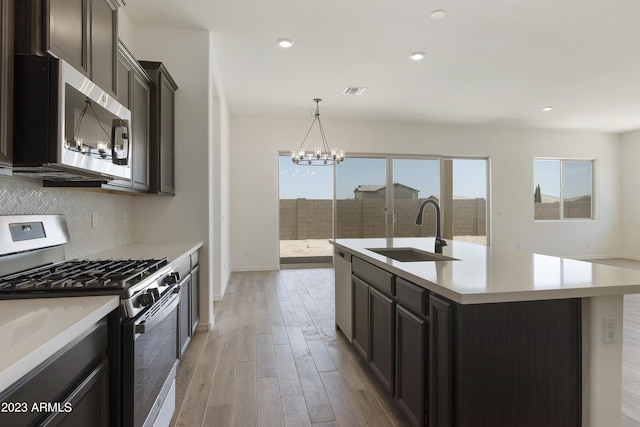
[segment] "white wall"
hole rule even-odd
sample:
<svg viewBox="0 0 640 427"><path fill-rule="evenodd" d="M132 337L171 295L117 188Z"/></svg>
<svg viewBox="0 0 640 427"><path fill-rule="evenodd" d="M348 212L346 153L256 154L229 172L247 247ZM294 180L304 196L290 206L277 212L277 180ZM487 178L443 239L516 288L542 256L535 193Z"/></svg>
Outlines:
<svg viewBox="0 0 640 427"><path fill-rule="evenodd" d="M640 259L640 168L638 168L638 163L640 159L640 131L635 131L621 135L622 145L621 153L622 165L622 196L623 200L622 213L622 221L624 232L622 238L622 242L624 249L624 255L629 258Z"/></svg>
<svg viewBox="0 0 640 427"><path fill-rule="evenodd" d="M220 157L221 146L227 144L221 136L222 123L226 121L226 101L220 97L221 82L215 82L211 79L220 74L211 70L215 64L210 58L214 57L210 33L206 31L155 27L135 26L133 34L134 45L132 50L137 59L159 61L164 63L179 87L176 93L176 120L175 125L176 147L175 155L176 197L134 197L135 241L154 242L203 241L204 245L201 251L201 324L211 327L214 323L212 302L215 294L221 294L222 282L227 283L219 264L229 255L224 246L221 222L215 220L224 209L221 200L221 178L216 178L222 169ZM213 108L215 96L219 107ZM220 127L214 130L214 123Z"/></svg>
<svg viewBox="0 0 640 427"><path fill-rule="evenodd" d="M349 152L490 156L492 189L490 211L493 245L554 255L584 257L616 256L621 254L621 165L619 136L599 133L506 129L471 126L442 126L408 123L337 119L326 112L323 123L330 145L339 146ZM301 117L231 116L231 144L231 261L233 270L278 269L278 165L278 151L297 148L309 124L309 118L301 113ZM597 219L593 221L533 222L533 157L551 157L597 159L596 209Z"/></svg>

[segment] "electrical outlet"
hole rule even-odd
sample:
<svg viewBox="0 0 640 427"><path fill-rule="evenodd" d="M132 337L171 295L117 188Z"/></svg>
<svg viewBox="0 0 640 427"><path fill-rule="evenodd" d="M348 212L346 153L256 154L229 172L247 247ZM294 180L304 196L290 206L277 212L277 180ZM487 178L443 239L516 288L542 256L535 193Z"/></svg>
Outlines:
<svg viewBox="0 0 640 427"><path fill-rule="evenodd" d="M613 343L617 343L617 334L618 318L613 316L606 316L602 319L604 320L603 341L606 344Z"/></svg>
<svg viewBox="0 0 640 427"><path fill-rule="evenodd" d="M98 228L98 213L96 212L92 212L91 216L91 220L92 228Z"/></svg>

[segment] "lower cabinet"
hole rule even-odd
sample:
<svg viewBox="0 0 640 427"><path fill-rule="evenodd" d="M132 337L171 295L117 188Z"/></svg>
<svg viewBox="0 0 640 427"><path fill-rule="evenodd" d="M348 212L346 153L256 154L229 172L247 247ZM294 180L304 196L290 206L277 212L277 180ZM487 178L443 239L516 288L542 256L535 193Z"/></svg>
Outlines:
<svg viewBox="0 0 640 427"><path fill-rule="evenodd" d="M199 266L197 265L191 269L190 305L189 318L191 327L189 332L191 337L195 333L197 326L199 322Z"/></svg>
<svg viewBox="0 0 640 427"><path fill-rule="evenodd" d="M89 425L97 427L107 427L109 424L107 409L104 405L104 396L107 396L109 392L109 369L108 359L103 359L93 371L70 394L64 402L61 402L62 412L52 414L42 422L41 426L45 427L52 426L62 426L75 427L85 425Z"/></svg>
<svg viewBox="0 0 640 427"><path fill-rule="evenodd" d="M199 276L198 253L196 252L183 261L176 269L182 278L179 284L181 294L178 308L177 343L177 357L181 360L189 346L191 338L194 334L199 322Z"/></svg>
<svg viewBox="0 0 640 427"><path fill-rule="evenodd" d="M178 335L177 344L178 342L177 356L180 360L184 355L189 345L191 334L191 326L189 318L189 314L191 305L191 298L192 284L191 275L189 274L180 281L180 299L178 307Z"/></svg>
<svg viewBox="0 0 640 427"><path fill-rule="evenodd" d="M580 299L529 301L482 304L458 304L400 277L390 277L389 273L354 256L352 260L352 310L353 344L382 384L395 399L410 425L417 427L464 427L468 426L521 427L553 426L558 427L579 427L582 423L582 390L581 303Z"/></svg>
<svg viewBox="0 0 640 427"><path fill-rule="evenodd" d="M451 324L452 312L451 303L432 295L429 299L430 323L429 351L428 355L429 365L429 426L438 427L452 427L452 356L451 337L452 331Z"/></svg>
<svg viewBox="0 0 640 427"><path fill-rule="evenodd" d="M368 361L369 345L369 298L368 293L369 286L363 281L356 276L352 276L353 296L353 336L352 343L356 349L364 359Z"/></svg>
<svg viewBox="0 0 640 427"><path fill-rule="evenodd" d="M108 330L107 318L98 322L88 331L54 355L0 395L0 402L7 406L0 409L0 425L5 426L92 426L101 427L110 425L109 383Z"/></svg>
<svg viewBox="0 0 640 427"><path fill-rule="evenodd" d="M412 426L424 426L426 418L426 399L427 371L426 373L428 342L428 321L413 314L402 306L396 305L396 380L395 395L399 405Z"/></svg>
<svg viewBox="0 0 640 427"><path fill-rule="evenodd" d="M393 288L390 276L380 275L380 281L374 280L379 272L375 266L366 266L359 259L356 263L359 267L358 273L367 278L371 283L365 281L356 275L352 274L353 332L352 344L367 362L374 373L389 393L394 394L395 382L395 301L380 290L393 294Z"/></svg>
<svg viewBox="0 0 640 427"><path fill-rule="evenodd" d="M388 392L392 395L394 394L395 354L395 302L390 298L386 296L372 287L369 287L369 330L370 334L369 339L369 365L374 373Z"/></svg>

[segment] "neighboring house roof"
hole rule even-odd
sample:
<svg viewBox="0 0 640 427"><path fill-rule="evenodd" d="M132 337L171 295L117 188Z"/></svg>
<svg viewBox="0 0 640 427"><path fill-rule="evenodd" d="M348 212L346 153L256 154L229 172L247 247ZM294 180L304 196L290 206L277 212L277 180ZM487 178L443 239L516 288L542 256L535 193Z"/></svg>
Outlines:
<svg viewBox="0 0 640 427"><path fill-rule="evenodd" d="M378 192L382 190L386 189L387 185L358 185L354 191L355 192ZM419 190L405 185L400 183L394 183L394 188L403 187L411 191L419 192Z"/></svg>

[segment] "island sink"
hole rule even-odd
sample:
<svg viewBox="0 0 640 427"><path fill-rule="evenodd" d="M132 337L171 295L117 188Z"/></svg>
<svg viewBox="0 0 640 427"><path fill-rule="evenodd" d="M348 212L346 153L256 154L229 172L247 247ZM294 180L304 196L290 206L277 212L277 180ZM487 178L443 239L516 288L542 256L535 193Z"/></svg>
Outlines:
<svg viewBox="0 0 640 427"><path fill-rule="evenodd" d="M368 250L392 259L402 262L412 262L435 261L457 261L458 259L439 254L424 251L409 247L400 247L396 248L366 248Z"/></svg>

